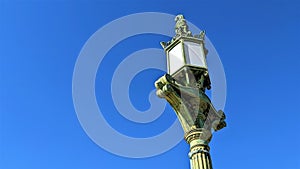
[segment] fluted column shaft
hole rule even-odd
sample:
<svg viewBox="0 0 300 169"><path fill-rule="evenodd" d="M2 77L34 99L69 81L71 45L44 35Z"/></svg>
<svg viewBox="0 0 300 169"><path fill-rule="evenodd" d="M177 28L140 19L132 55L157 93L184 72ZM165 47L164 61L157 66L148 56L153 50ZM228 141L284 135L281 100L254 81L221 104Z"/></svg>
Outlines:
<svg viewBox="0 0 300 169"><path fill-rule="evenodd" d="M190 163L191 169L212 169L212 165L211 158L209 152L209 146L205 145L197 145L190 149L189 157L190 159Z"/></svg>
<svg viewBox="0 0 300 169"><path fill-rule="evenodd" d="M192 131L185 136L185 139L190 146L190 151L188 155L190 159L190 168L193 169L212 169L212 163L209 151L210 149L208 145L208 144L210 141L212 136L211 133L207 130L199 129L195 129L197 130Z"/></svg>

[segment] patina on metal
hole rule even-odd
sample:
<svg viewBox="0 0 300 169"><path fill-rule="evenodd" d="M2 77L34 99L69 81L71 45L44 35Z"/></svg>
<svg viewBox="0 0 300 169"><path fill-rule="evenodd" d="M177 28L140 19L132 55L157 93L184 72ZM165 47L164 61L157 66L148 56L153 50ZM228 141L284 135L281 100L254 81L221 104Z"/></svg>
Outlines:
<svg viewBox="0 0 300 169"><path fill-rule="evenodd" d="M212 131L218 131L226 126L225 115L222 110L217 111L212 104L209 98L205 93L205 90L212 88L206 63L206 58L208 51L205 47L205 32L203 31L199 34L193 36L189 29L186 21L182 15L178 15L175 19L176 24L175 29L176 35L168 42L161 42L161 45L164 49L167 55L168 73L155 82L155 86L157 90L157 95L162 98L166 99L175 111L185 133L184 137L188 144L190 144L190 151L188 155L190 159L191 169L212 169L212 164L209 152L210 149L208 145L212 137Z"/></svg>

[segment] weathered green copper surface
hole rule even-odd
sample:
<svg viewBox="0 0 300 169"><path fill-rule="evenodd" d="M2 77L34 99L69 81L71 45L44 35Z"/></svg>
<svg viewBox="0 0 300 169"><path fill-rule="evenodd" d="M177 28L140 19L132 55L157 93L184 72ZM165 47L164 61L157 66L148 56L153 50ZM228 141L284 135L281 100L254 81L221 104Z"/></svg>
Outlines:
<svg viewBox="0 0 300 169"><path fill-rule="evenodd" d="M212 164L209 152L209 147L208 145L212 137L212 131L218 131L226 126L225 115L222 110L216 111L209 98L205 93L205 89L210 89L210 81L208 71L206 68L191 66L193 65L185 65L172 75L166 74L155 82L155 86L157 90L157 95L162 98L165 98L175 111L185 133L184 139L190 144L190 151L189 156L191 164L191 169L212 169ZM170 42L160 42L168 56L168 51L170 50L179 43L183 44L187 41L204 44L205 35L204 31L197 35L193 36L189 29L186 21L182 15L178 15L175 19L176 23L175 30L176 34ZM205 57L208 52L204 46Z"/></svg>
<svg viewBox="0 0 300 169"><path fill-rule="evenodd" d="M186 133L195 128L203 128L210 131L212 128L216 131L226 126L225 120L225 114L221 111L216 111L212 104L210 100L204 92L198 88L189 87L180 85L176 83L176 82L170 75L166 74L154 83L157 89L157 95L162 98L164 98L168 101L175 111L182 125L184 130Z"/></svg>

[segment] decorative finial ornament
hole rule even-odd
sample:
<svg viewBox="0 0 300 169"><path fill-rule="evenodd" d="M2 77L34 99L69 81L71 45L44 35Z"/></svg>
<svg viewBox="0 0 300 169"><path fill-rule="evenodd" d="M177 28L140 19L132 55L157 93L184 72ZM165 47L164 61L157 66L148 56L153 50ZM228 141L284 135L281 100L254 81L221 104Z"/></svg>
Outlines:
<svg viewBox="0 0 300 169"><path fill-rule="evenodd" d="M176 16L175 19L176 24L175 25L175 36L170 40L172 41L164 42L160 42L160 43L164 50L165 49L177 39L181 37L193 38L198 39L204 41L205 37L205 31L201 31L200 34L195 34L194 37L192 33L189 29L187 22L182 14L180 14Z"/></svg>
<svg viewBox="0 0 300 169"><path fill-rule="evenodd" d="M184 17L181 13L179 16L178 14L175 18L176 25L175 26L175 34L176 32L175 38L179 37L180 36L192 36L191 30L190 32L189 29L185 19L184 18Z"/></svg>

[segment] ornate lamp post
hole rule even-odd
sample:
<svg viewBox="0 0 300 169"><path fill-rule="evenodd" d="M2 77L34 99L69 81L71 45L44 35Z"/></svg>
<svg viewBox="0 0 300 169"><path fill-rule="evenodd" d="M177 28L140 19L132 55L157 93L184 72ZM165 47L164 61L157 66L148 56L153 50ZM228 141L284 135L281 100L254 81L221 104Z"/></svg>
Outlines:
<svg viewBox="0 0 300 169"><path fill-rule="evenodd" d="M207 95L205 94L205 90L211 88L211 84L207 67L206 56L208 52L204 43L205 34L203 31L198 35L193 35L189 30L183 15L178 15L175 19L176 23L175 30L176 34L170 42L160 42L165 51L167 56L168 73L155 82L155 85L157 89L157 95L162 98L165 98L174 109L185 133L185 139L190 146L189 158L190 158L191 169L212 169L212 164L209 152L209 147L208 145L212 137L212 130L216 131L221 129L226 126L225 119L225 115L222 110L216 111Z"/></svg>

